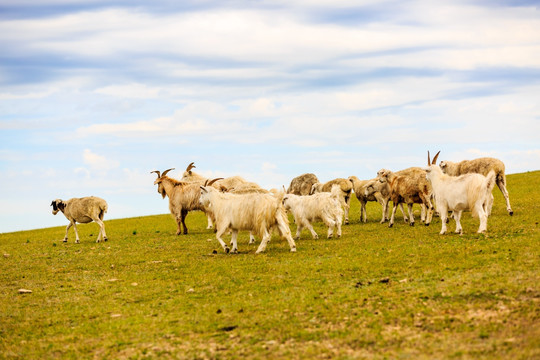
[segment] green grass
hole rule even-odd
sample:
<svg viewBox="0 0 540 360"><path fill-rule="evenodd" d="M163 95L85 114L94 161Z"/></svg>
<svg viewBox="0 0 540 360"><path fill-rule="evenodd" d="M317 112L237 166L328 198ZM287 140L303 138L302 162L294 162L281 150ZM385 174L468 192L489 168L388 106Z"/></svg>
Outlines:
<svg viewBox="0 0 540 360"><path fill-rule="evenodd" d="M99 228L96 224L78 225L81 243L75 244L72 230L69 243L63 243L64 227L0 234L0 358L12 359L75 358L139 359L144 358L226 358L439 359L519 359L540 358L540 259L539 255L540 171L508 176L508 186L515 215L508 217L500 191L494 189L495 201L486 236L476 234L478 220L465 213L462 220L465 235L453 235L455 223L451 222L448 235L439 236L440 222L437 217L429 228L418 222L414 229L398 219L392 229L378 223L380 206L372 203L368 206L368 224L359 223L359 203L352 199L351 225L343 226L343 238L312 240L306 229L297 244L298 253L290 253L286 242L274 236L265 254L254 255L257 245L248 245L248 233L240 233L239 254L224 254L211 231L205 229L206 219L201 212L188 215L189 235L175 236L176 226L170 215L163 215L106 221L108 243L94 243ZM327 231L319 223L315 228L322 238ZM18 294L20 288L32 290L32 294Z"/></svg>

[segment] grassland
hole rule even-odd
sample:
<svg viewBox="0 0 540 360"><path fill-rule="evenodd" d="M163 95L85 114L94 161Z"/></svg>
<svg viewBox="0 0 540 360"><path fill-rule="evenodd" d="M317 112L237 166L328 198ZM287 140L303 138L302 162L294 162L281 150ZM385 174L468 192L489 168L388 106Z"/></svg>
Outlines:
<svg viewBox="0 0 540 360"><path fill-rule="evenodd" d="M255 255L256 245L248 245L246 232L239 239L239 254L224 254L211 232L205 229L206 219L201 213L190 214L187 219L191 234L176 237L174 220L168 215L106 221L109 242L96 244L97 224L79 225L81 243L62 242L64 227L0 234L0 358L11 359L75 358L140 359L148 358L225 359L234 358L327 359L521 359L540 358L540 259L539 255L540 171L508 176L508 186L515 215L508 217L500 191L494 189L495 201L487 236L475 234L479 222L466 213L462 219L465 235L438 235L441 223L437 217L429 228L419 224L412 228L400 221L391 229L378 223L380 207L370 203L367 224L359 223L359 203L353 198L350 225L344 227L343 238L312 240L306 230L297 244L298 253L289 253L287 243L274 236L265 254ZM321 235L326 233L320 223L315 229ZM21 288L32 290L31 294L19 294Z"/></svg>

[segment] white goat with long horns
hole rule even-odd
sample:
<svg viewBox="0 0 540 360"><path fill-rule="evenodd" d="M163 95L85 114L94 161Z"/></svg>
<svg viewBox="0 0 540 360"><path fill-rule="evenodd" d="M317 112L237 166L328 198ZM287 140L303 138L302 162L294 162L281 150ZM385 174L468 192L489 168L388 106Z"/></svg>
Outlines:
<svg viewBox="0 0 540 360"><path fill-rule="evenodd" d="M282 196L276 196L269 194L250 193L248 194L239 194L223 193L210 186L200 186L200 202L203 207L210 208L214 216L216 228L216 237L227 254L230 250L234 253L238 251L237 242L237 238L239 230L248 230L263 238L256 252L260 253L265 250L272 234L272 229L277 228L281 236L285 238L289 244L291 253L296 251L296 245L292 237L289 226L287 215L282 203ZM232 249L230 249L221 238L228 230L232 231Z"/></svg>
<svg viewBox="0 0 540 360"><path fill-rule="evenodd" d="M428 166L425 170L427 179L431 184L433 190L436 206L441 218L442 227L439 234L445 234L447 230L446 223L448 211L453 211L453 216L456 222L456 233L462 234L463 230L460 221L463 210L470 210L473 217L477 217L481 220L477 233L487 232L488 208L491 200L492 192L496 179L496 173L492 169L486 176L476 173L470 173L455 177L444 174L440 167L435 164L440 151L435 156L431 163L428 150Z"/></svg>
<svg viewBox="0 0 540 360"><path fill-rule="evenodd" d="M465 160L456 163L449 161L441 161L439 165L444 173L451 176L457 176L469 173L478 173L487 176L490 171L494 171L496 174L496 183L504 197L505 198L507 210L509 215L513 215L513 211L510 205L509 195L506 186L505 165L501 160L488 157L484 157L471 160ZM489 207L489 214L491 210Z"/></svg>

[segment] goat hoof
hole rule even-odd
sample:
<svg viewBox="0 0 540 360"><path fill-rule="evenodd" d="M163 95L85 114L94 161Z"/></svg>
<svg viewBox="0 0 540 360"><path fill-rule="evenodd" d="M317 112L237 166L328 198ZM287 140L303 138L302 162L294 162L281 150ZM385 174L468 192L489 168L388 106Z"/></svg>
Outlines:
<svg viewBox="0 0 540 360"><path fill-rule="evenodd" d="M414 224L416 223L412 222L411 221L410 226L414 226Z"/></svg>
<svg viewBox="0 0 540 360"><path fill-rule="evenodd" d="M108 238L105 237L104 240L106 243L108 240Z"/></svg>
<svg viewBox="0 0 540 360"><path fill-rule="evenodd" d="M225 249L225 253L229 253L230 251L231 250L227 247L225 247L224 251Z"/></svg>
<svg viewBox="0 0 540 360"><path fill-rule="evenodd" d="M390 228L393 227L393 223L390 223L388 227Z"/></svg>
<svg viewBox="0 0 540 360"><path fill-rule="evenodd" d="M66 243L67 243L68 240L67 239L63 239L63 242Z"/></svg>
<svg viewBox="0 0 540 360"><path fill-rule="evenodd" d="M513 211L509 211L509 215L512 216L513 216Z"/></svg>
<svg viewBox="0 0 540 360"><path fill-rule="evenodd" d="M429 223L425 223L425 226L429 226L431 224Z"/></svg>
<svg viewBox="0 0 540 360"><path fill-rule="evenodd" d="M290 252L296 252L296 248L294 247L295 248L291 248Z"/></svg>

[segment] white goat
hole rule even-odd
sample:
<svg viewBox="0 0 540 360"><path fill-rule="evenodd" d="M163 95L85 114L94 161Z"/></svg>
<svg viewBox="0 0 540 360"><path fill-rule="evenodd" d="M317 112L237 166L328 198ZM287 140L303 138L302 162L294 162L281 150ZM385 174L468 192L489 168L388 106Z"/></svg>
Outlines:
<svg viewBox="0 0 540 360"><path fill-rule="evenodd" d="M65 201L58 199L54 200L50 203L53 208L52 215L56 215L60 210L70 222L66 228L66 233L63 241L67 243L68 237L68 230L73 225L76 237L76 243L80 242L76 224L76 222L83 223L89 223L93 221L97 223L100 227L100 230L96 242L100 242L101 240L108 241L105 230L105 226L102 220L108 208L107 202L102 198L91 196L92 197L74 198Z"/></svg>
<svg viewBox="0 0 540 360"><path fill-rule="evenodd" d="M453 216L456 222L456 233L462 234L463 230L460 221L463 210L470 210L473 217L478 217L480 221L478 233L487 232L488 208L492 202L492 192L496 179L496 175L495 171L491 170L486 177L477 173L472 173L461 175L457 177L446 175L436 163L438 152L431 164L428 151L428 166L426 169L426 178L431 183L437 208L441 218L442 228L440 234L445 234L447 230L446 222L448 211L453 211Z"/></svg>
<svg viewBox="0 0 540 360"><path fill-rule="evenodd" d="M289 244L291 253L296 251L296 244L292 238L287 217L286 212L281 202L283 197L266 194L251 193L249 194L239 194L223 193L210 186L200 186L200 204L205 207L210 208L213 214L217 231L215 236L227 254L230 250L234 253L238 252L237 242L238 230L245 230L251 231L262 238L261 242L256 253L260 253L265 250L271 237L273 228L277 228L281 236L286 238ZM228 230L232 231L232 251L221 238Z"/></svg>
<svg viewBox="0 0 540 360"><path fill-rule="evenodd" d="M295 239L299 239L302 229L307 226L314 239L318 239L318 236L311 224L314 220L322 220L328 228L328 233L327 237L331 239L335 227L337 231L337 237L341 237L341 227L343 215L343 210L340 201L341 191L339 185L334 185L330 193L326 192L319 193L309 196L303 196L292 194L286 194L283 199L283 204L286 210L290 210L294 217L297 228Z"/></svg>
<svg viewBox="0 0 540 360"><path fill-rule="evenodd" d="M470 160L466 160L456 163L449 161L441 161L439 165L444 173L451 176L457 176L469 173L478 173L487 176L489 172L493 170L496 174L496 183L504 197L505 198L507 210L510 215L514 215L510 205L509 195L506 188L505 165L501 160L487 157ZM491 206L489 210L491 213Z"/></svg>
<svg viewBox="0 0 540 360"><path fill-rule="evenodd" d="M214 182L212 186L217 189L224 192L227 191L231 191L232 189L247 186L255 188L259 186L255 183L249 182L241 177L239 176L231 176L233 177L221 178ZM196 167L192 161L187 167L182 176L181 181L203 185L210 180L191 170ZM207 229L212 229L213 225L211 217L207 215Z"/></svg>
<svg viewBox="0 0 540 360"><path fill-rule="evenodd" d="M340 200L342 205L344 209L345 218L344 223L349 225L349 213L351 196L352 190L352 186L351 182L346 179L342 178L337 178L324 183L320 183L318 182L313 184L311 190L310 194L313 194L321 192L330 192L334 184L340 185L341 195Z"/></svg>

